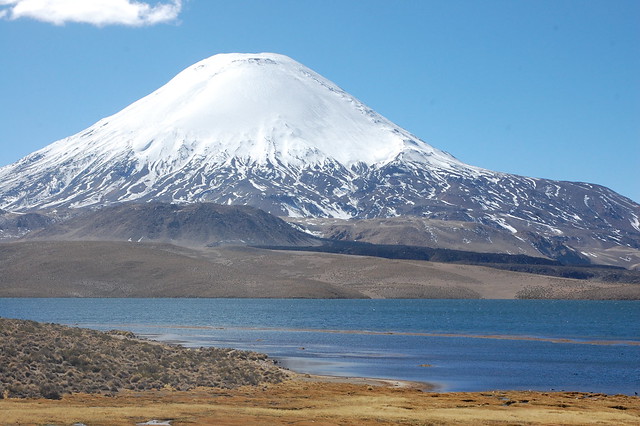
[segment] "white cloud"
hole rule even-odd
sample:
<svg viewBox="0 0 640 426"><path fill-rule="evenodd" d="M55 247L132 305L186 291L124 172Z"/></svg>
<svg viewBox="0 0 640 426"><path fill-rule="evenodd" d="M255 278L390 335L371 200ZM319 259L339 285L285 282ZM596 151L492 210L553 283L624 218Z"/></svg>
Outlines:
<svg viewBox="0 0 640 426"><path fill-rule="evenodd" d="M0 0L0 18L11 19L29 18L58 25L62 25L68 22L85 23L99 26L114 25L137 26L144 26L173 21L178 17L182 7L182 0L171 0L167 2L153 4L135 0Z"/></svg>

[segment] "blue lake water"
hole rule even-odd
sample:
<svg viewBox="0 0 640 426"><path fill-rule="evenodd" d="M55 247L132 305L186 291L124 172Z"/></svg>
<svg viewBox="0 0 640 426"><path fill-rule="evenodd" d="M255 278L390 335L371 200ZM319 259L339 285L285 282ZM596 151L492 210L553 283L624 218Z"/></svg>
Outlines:
<svg viewBox="0 0 640 426"><path fill-rule="evenodd" d="M206 346L233 347L266 353L294 371L322 374L373 377L421 381L435 384L440 391L474 391L504 389L567 390L633 394L640 391L640 302L630 301L442 300L167 299L26 299L0 298L0 316L66 324L105 330L117 328L131 331L142 336L192 347Z"/></svg>

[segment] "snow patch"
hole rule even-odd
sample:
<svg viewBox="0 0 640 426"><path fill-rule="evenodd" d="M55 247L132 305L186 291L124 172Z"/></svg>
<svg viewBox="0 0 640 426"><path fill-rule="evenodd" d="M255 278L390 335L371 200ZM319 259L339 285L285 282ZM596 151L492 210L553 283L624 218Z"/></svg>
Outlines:
<svg viewBox="0 0 640 426"><path fill-rule="evenodd" d="M488 215L491 221L492 221L501 227L511 232L512 234L516 234L518 231L516 228L508 224L504 218L499 217L495 215Z"/></svg>
<svg viewBox="0 0 640 426"><path fill-rule="evenodd" d="M594 258L598 258L598 255L591 252L586 252L582 251L581 254L584 254L582 255Z"/></svg>

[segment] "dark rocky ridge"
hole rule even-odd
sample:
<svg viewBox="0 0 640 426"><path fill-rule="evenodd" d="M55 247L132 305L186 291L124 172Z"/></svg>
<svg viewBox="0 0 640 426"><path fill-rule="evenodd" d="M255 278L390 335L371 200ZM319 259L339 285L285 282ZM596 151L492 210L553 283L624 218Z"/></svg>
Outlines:
<svg viewBox="0 0 640 426"><path fill-rule="evenodd" d="M226 244L275 244L291 246L317 244L315 238L294 228L282 220L263 211L247 206L226 206L209 203L186 204L180 205L154 202L142 204L129 203L75 212L71 218L63 220L30 234L27 238L65 240L129 241L138 242L143 241L166 242L189 246L198 246Z"/></svg>
<svg viewBox="0 0 640 426"><path fill-rule="evenodd" d="M399 216L401 217L352 220L346 220L331 218L288 218L287 220L314 234L331 240L365 242L384 245L400 245L457 250L470 252L487 253L519 254L556 260L564 264L593 264L617 266L629 269L640 269L640 250L632 244L612 244L599 239L592 239L586 234L587 230L576 230L571 237L564 235L545 235L532 231L516 232L482 223L457 220L443 220L412 216ZM635 238L632 234L627 238Z"/></svg>
<svg viewBox="0 0 640 426"><path fill-rule="evenodd" d="M290 247L264 246L259 247L270 249L296 251L306 251L377 257L389 259L403 259L482 266L511 271L582 280L589 280L615 283L619 282L626 283L640 284L640 271L630 270L621 267L597 265L593 265L587 262L570 258L568 263L550 259L525 255L518 255L499 253L482 253L458 250L396 244L374 244L363 242L335 240L325 240L322 245Z"/></svg>
<svg viewBox="0 0 640 426"><path fill-rule="evenodd" d="M3 210L0 209L0 241L5 240L15 239L26 235L32 231L42 229L52 224L55 219L50 215L37 212L21 213L14 213Z"/></svg>

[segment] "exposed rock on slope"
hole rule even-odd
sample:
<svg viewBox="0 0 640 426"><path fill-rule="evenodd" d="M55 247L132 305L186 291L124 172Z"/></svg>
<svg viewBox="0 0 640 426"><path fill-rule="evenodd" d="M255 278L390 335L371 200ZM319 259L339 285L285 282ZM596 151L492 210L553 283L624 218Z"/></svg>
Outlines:
<svg viewBox="0 0 640 426"><path fill-rule="evenodd" d="M282 220L263 211L247 206L225 206L209 203L201 203L180 205L161 203L152 203L140 204L126 203L77 214L70 218L40 231L30 234L29 238L77 240L129 241L138 242L143 241L170 242L175 244L199 246L225 244L271 244L297 246L318 244L317 240L311 236L295 229Z"/></svg>
<svg viewBox="0 0 640 426"><path fill-rule="evenodd" d="M34 230L38 230L48 226L55 220L47 215L33 212L29 213L14 213L3 210L0 209L0 241L5 240L9 240L19 238L29 233Z"/></svg>

